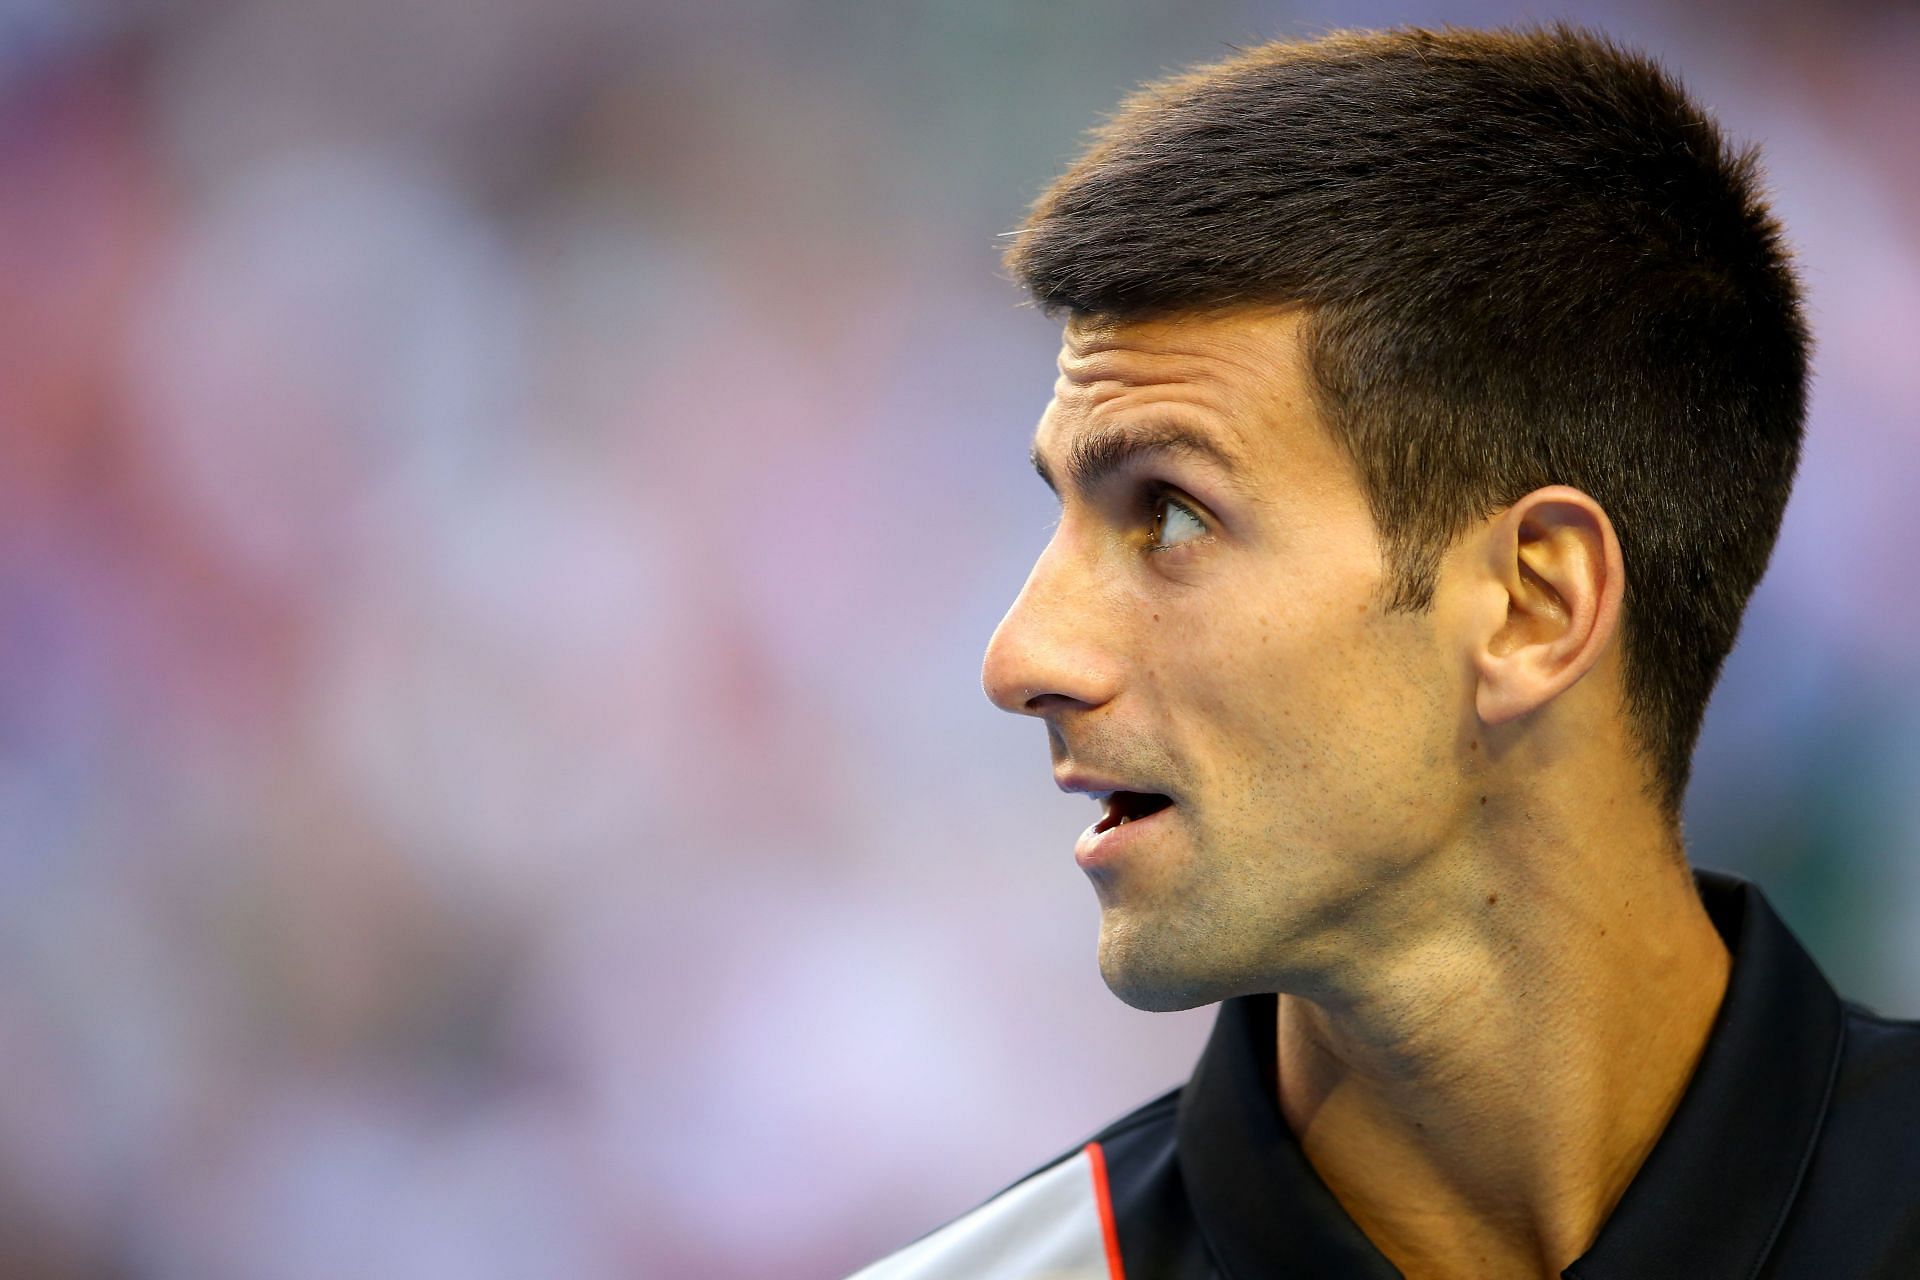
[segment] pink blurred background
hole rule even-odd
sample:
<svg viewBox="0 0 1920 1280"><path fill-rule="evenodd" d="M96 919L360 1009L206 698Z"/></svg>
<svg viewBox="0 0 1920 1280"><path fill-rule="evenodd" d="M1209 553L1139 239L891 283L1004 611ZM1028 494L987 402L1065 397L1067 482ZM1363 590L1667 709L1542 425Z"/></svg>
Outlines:
<svg viewBox="0 0 1920 1280"><path fill-rule="evenodd" d="M833 1277L910 1239L1186 1073L1209 1015L1144 1016L1107 996L1093 966L1094 904L1068 853L1087 806L1053 791L1040 727L995 714L978 690L980 651L1044 540L1053 505L1023 456L1050 380L1054 333L998 274L996 240L1103 110L1140 79L1266 36L1344 26L1576 17L1662 55L1738 135L1759 141L1808 285L1820 345L1808 454L1780 547L1710 714L1687 816L1695 860L1757 877L1845 991L1894 1014L1920 1014L1920 599L1907 576L1920 535L1920 217L1920 11L1908 4L1106 3L545 0L0 4L0 1271L23 1280L100 1276L203 1280Z"/></svg>

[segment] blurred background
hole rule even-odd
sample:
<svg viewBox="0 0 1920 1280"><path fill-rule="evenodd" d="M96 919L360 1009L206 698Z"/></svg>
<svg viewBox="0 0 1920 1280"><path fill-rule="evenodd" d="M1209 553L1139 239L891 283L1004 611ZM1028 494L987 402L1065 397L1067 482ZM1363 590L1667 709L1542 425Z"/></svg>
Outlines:
<svg viewBox="0 0 1920 1280"><path fill-rule="evenodd" d="M1920 217L1920 10L1909 4L1234 3L387 0L0 0L0 1272L15 1280L102 1276L195 1280L835 1277L927 1230L1187 1073L1210 1015L1139 1015L1107 996L1093 965L1095 903L1068 853L1087 806L1053 791L1040 726L994 713L978 690L980 652L1046 537L1054 506L1023 457L1050 382L1055 333L998 274L996 242L1102 111L1139 80L1257 39L1344 26L1576 17L1663 56L1740 137L1761 141L1821 340L1808 453L1781 543L1710 714L1687 817L1695 861L1756 876L1842 989L1892 1014L1920 1014L1920 595L1909 576L1920 531Z"/></svg>

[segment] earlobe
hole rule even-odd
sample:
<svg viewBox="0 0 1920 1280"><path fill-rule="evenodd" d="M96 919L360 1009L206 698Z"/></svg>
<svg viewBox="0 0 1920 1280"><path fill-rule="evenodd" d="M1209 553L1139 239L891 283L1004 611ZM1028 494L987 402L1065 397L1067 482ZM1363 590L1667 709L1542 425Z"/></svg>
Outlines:
<svg viewBox="0 0 1920 1280"><path fill-rule="evenodd" d="M1624 591L1624 566L1616 534L1603 508L1587 494L1567 486L1549 486L1529 493L1490 521L1482 545L1482 572L1486 574L1491 605L1504 605L1504 616L1493 619L1476 650L1476 710L1483 723L1499 725L1532 713L1572 686L1594 666L1615 635Z"/></svg>

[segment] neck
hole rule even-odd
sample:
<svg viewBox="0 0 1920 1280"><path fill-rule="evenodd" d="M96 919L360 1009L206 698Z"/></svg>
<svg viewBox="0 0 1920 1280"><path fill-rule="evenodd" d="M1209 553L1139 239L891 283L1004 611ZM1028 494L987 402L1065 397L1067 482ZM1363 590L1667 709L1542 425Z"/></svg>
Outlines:
<svg viewBox="0 0 1920 1280"><path fill-rule="evenodd" d="M1423 905L1405 918L1430 922L1386 957L1376 952L1308 997L1281 995L1277 1043L1279 1105L1310 1162L1355 1222L1404 1274L1426 1278L1557 1275L1587 1249L1671 1116L1700 1056L1727 983L1731 959L1700 902L1674 838L1651 824L1637 847L1614 831L1560 831L1523 857L1476 858L1478 870L1417 888Z"/></svg>

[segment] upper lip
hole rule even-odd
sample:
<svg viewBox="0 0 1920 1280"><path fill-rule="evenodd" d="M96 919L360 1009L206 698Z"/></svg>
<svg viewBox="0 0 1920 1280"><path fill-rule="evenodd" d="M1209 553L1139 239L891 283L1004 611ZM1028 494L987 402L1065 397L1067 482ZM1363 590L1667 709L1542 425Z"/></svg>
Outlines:
<svg viewBox="0 0 1920 1280"><path fill-rule="evenodd" d="M1063 792L1086 794L1103 804L1113 793L1123 791L1147 795L1167 795L1171 801L1171 794L1158 789L1105 775L1081 771L1055 772L1056 786Z"/></svg>

